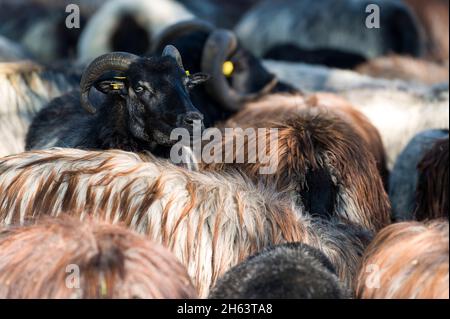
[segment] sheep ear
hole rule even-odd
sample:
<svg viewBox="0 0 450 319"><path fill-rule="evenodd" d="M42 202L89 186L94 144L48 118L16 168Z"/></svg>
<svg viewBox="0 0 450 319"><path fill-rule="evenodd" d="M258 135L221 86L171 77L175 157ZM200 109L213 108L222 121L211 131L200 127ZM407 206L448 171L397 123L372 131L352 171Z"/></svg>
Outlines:
<svg viewBox="0 0 450 319"><path fill-rule="evenodd" d="M108 79L110 80L106 80L100 81L95 84L95 88L101 92L105 94L110 94L125 95L127 94L127 90L126 85L123 79Z"/></svg>
<svg viewBox="0 0 450 319"><path fill-rule="evenodd" d="M205 73L196 73L194 74L189 76L189 80L188 85L189 83L189 88L192 88L207 81L211 78L210 75L209 75Z"/></svg>

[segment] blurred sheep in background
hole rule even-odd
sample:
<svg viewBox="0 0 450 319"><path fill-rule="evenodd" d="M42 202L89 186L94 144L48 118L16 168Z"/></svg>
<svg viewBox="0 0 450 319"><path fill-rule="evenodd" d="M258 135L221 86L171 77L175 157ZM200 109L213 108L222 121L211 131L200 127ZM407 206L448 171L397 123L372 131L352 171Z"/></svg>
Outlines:
<svg viewBox="0 0 450 319"><path fill-rule="evenodd" d="M392 171L390 181L389 194L392 204L393 215L396 220L401 221L414 220L416 211L423 216L438 217L448 216L448 203L446 208L438 202L448 202L448 184L448 163L444 161L446 155L448 159L448 138L449 134L448 130L428 130L418 134L412 139L399 156ZM433 150L436 143L438 143L436 150ZM420 194L417 194L418 189ZM423 161L426 156L428 157Z"/></svg>

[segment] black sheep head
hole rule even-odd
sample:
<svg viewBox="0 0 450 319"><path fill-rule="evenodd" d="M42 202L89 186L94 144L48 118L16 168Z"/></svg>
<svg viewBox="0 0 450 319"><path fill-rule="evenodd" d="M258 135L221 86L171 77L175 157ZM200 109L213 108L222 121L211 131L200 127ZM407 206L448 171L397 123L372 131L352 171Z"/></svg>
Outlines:
<svg viewBox="0 0 450 319"><path fill-rule="evenodd" d="M116 120L126 122L125 124L134 137L147 142L155 142L160 145L171 145L177 141L170 141L170 134L174 128L185 128L192 132L194 121L202 121L203 116L192 103L188 92L197 85L207 80L208 76L202 73L190 74L184 70L181 57L177 49L172 46L167 46L163 53L162 57L153 57L143 58L127 53L116 52L104 55L93 61L84 72L81 82L81 104L89 113L95 113L95 109L89 101L89 90L93 86L101 92L114 98L115 103L114 107L121 107L125 109L123 113L124 117Z"/></svg>
<svg viewBox="0 0 450 319"><path fill-rule="evenodd" d="M208 23L198 20L193 20L175 24L163 31L155 42L153 53L159 53L165 45L172 44L178 47L182 55L187 58L186 65L193 72L204 72L212 76L211 80L206 84L207 93L218 102L219 106L228 111L235 111L240 109L243 103L268 93L295 91L291 86L278 82L275 76L268 71L259 60L241 45L233 32L222 29L217 29Z"/></svg>

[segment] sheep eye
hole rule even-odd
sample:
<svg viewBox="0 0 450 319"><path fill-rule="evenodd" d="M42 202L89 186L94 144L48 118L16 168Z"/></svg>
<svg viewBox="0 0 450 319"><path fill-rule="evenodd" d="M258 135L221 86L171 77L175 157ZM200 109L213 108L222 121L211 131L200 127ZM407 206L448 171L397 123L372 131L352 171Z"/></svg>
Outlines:
<svg viewBox="0 0 450 319"><path fill-rule="evenodd" d="M136 93L142 93L144 90L145 89L141 86L136 86L138 87L134 87L136 88L134 89Z"/></svg>

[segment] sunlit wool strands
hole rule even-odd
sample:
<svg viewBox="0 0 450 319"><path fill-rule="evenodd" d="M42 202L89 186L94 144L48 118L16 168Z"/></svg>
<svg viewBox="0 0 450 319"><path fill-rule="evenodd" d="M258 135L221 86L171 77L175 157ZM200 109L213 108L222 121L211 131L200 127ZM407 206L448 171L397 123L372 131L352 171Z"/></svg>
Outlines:
<svg viewBox="0 0 450 319"><path fill-rule="evenodd" d="M335 266L341 280L350 285L370 235L358 227L340 224L335 220L310 219L279 193L254 185L242 175L190 172L167 163L145 156L119 151L90 152L71 149L53 149L45 151L28 152L0 160L0 222L6 224L20 224L30 217L37 218L41 215L58 215L66 211L72 211L81 218L91 214L99 218L114 222L120 222L169 248L187 268L200 297L207 297L210 286L228 269L267 246L290 242L303 242L323 252Z"/></svg>
<svg viewBox="0 0 450 319"><path fill-rule="evenodd" d="M32 119L37 112L51 99L73 88L79 79L73 79L61 73L46 70L42 67L30 61L17 61L19 62L0 63L0 157L25 151L24 150L25 136Z"/></svg>
<svg viewBox="0 0 450 319"><path fill-rule="evenodd" d="M227 128L243 128L244 130L235 130L235 139L224 137L221 147L231 149L227 144L234 143L239 139L244 140L244 146L232 154L233 158L225 163L204 163L204 169L218 171L240 169L254 181L261 181L267 185L274 185L277 190L289 192L310 214L325 217L335 216L345 221L349 221L373 231L380 229L388 224L390 207L374 158L370 153L367 143L373 146L369 149L377 156L383 158L382 143L376 131L361 114L337 103L333 109L330 97L324 99L323 105L314 98L307 101L301 96L285 96L279 95L265 98L258 102L248 104L247 107L222 125ZM259 144L255 139L265 138L270 140L270 136L251 135L244 139L245 128L278 128L276 149L269 149L268 156L277 158L270 161L278 163L275 174L260 174L260 167L267 164L248 160L249 156ZM246 161L238 161L243 152Z"/></svg>
<svg viewBox="0 0 450 319"><path fill-rule="evenodd" d="M154 244L129 230L121 227L89 220L82 223L74 218L47 219L30 226L6 228L0 231L0 298L81 298L85 299L102 298L178 298L182 299L195 298L196 294L186 270L171 253L159 245Z"/></svg>
<svg viewBox="0 0 450 319"><path fill-rule="evenodd" d="M347 100L338 96L339 95L328 93L320 93L309 96L306 101L307 105L315 107L325 107L329 109L334 113L349 123L356 132L364 141L367 145L370 152L374 157L378 169L382 178L385 187L387 187L389 178L389 171L387 165L387 156L381 136L378 130L363 113L356 108Z"/></svg>
<svg viewBox="0 0 450 319"><path fill-rule="evenodd" d="M417 185L416 197L417 207L415 213L415 219L420 220L446 217L448 220L449 214L449 138L448 138L437 141L429 152L427 152L421 161L418 166L419 174L419 179Z"/></svg>
<svg viewBox="0 0 450 319"><path fill-rule="evenodd" d="M440 298L449 299L449 225L447 221L441 221L437 220L426 224L415 222L405 222L391 225L381 231L367 249L357 282L357 297L368 299L376 298L381 299L408 299L412 298L421 299L435 299Z"/></svg>

